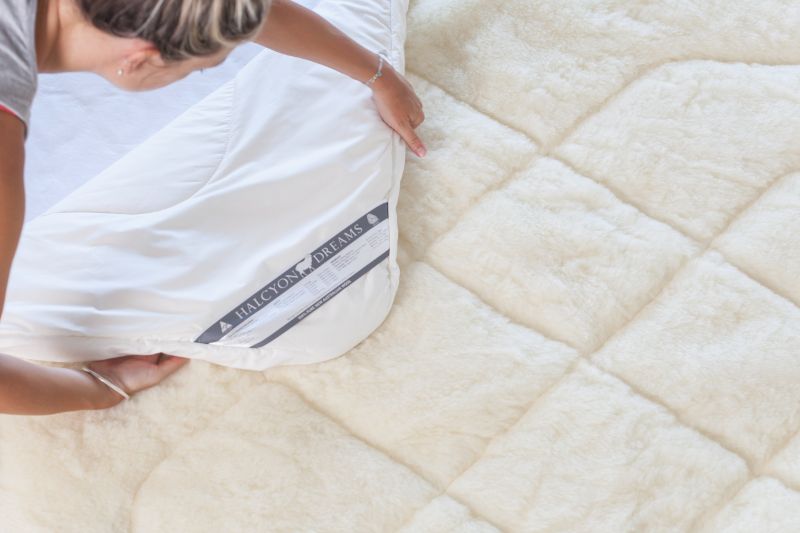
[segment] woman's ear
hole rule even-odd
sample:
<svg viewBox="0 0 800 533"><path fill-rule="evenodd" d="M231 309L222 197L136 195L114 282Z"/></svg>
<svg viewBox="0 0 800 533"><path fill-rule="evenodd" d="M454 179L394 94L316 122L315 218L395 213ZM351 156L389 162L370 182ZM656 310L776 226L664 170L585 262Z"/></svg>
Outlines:
<svg viewBox="0 0 800 533"><path fill-rule="evenodd" d="M163 66L164 62L158 49L151 43L144 41L139 41L143 44L139 45L124 56L122 68L126 73L136 74L144 65L149 64L157 66Z"/></svg>

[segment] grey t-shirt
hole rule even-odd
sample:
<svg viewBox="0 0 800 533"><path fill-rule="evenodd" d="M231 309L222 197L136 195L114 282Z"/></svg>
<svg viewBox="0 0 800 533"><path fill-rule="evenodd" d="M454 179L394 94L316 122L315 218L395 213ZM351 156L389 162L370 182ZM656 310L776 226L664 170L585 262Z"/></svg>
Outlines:
<svg viewBox="0 0 800 533"><path fill-rule="evenodd" d="M37 0L0 0L0 105L8 109L21 118L25 125L25 134L27 138L31 106L37 86L37 69L35 43L35 27Z"/></svg>

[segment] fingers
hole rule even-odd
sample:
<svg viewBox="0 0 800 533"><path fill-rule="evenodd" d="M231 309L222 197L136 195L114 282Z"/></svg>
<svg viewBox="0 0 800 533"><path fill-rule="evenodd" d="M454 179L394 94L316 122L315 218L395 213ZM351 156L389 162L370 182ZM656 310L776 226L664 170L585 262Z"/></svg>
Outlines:
<svg viewBox="0 0 800 533"><path fill-rule="evenodd" d="M416 134L410 124L401 130L401 135L411 150L419 157L423 157L426 155L427 151L422 142Z"/></svg>
<svg viewBox="0 0 800 533"><path fill-rule="evenodd" d="M160 352L155 354L143 355L128 355L120 357L121 360L122 357L129 358L135 358L139 360L145 361L149 363L157 363L160 356Z"/></svg>
<svg viewBox="0 0 800 533"><path fill-rule="evenodd" d="M418 115L413 120L412 118L411 127L413 128L417 128L425 119L425 114L421 111L422 110L418 111Z"/></svg>
<svg viewBox="0 0 800 533"><path fill-rule="evenodd" d="M164 354L158 364L159 372L162 377L168 376L182 366L189 362L189 360L191 359L177 356Z"/></svg>
<svg viewBox="0 0 800 533"><path fill-rule="evenodd" d="M417 127L424 121L425 116L420 106L416 117L410 119L409 123L403 128L399 130L399 132L411 150L419 157L424 157L428 151L414 130Z"/></svg>
<svg viewBox="0 0 800 533"><path fill-rule="evenodd" d="M414 127L416 128L416 127L424 121L425 117L423 109L423 105L421 101L417 98L416 102L417 104L417 115Z"/></svg>

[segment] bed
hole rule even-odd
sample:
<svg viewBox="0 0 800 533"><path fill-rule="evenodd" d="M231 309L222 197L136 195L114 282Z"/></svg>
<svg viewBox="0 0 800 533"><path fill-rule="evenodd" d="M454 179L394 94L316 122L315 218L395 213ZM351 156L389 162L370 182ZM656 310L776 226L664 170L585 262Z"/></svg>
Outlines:
<svg viewBox="0 0 800 533"><path fill-rule="evenodd" d="M255 372L194 360L161 384L112 409L34 417L0 416L0 528L23 532L191 531L616 532L625 531L786 532L800 529L800 239L800 4L786 1L701 2L412 0L408 10L407 77L423 100L427 119L418 131L429 149L423 160L408 153L398 204L400 285L390 314L370 336L343 356L312 365L286 365Z"/></svg>

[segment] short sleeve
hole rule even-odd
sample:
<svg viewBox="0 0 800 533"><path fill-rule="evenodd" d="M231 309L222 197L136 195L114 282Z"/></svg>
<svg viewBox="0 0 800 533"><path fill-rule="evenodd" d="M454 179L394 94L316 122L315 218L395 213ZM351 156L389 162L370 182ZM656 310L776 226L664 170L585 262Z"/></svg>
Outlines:
<svg viewBox="0 0 800 533"><path fill-rule="evenodd" d="M14 114L24 123L26 138L29 127L32 102L37 86L37 68L35 46L35 26L36 0L24 0L22 1L6 2L0 6L0 73L0 110Z"/></svg>

